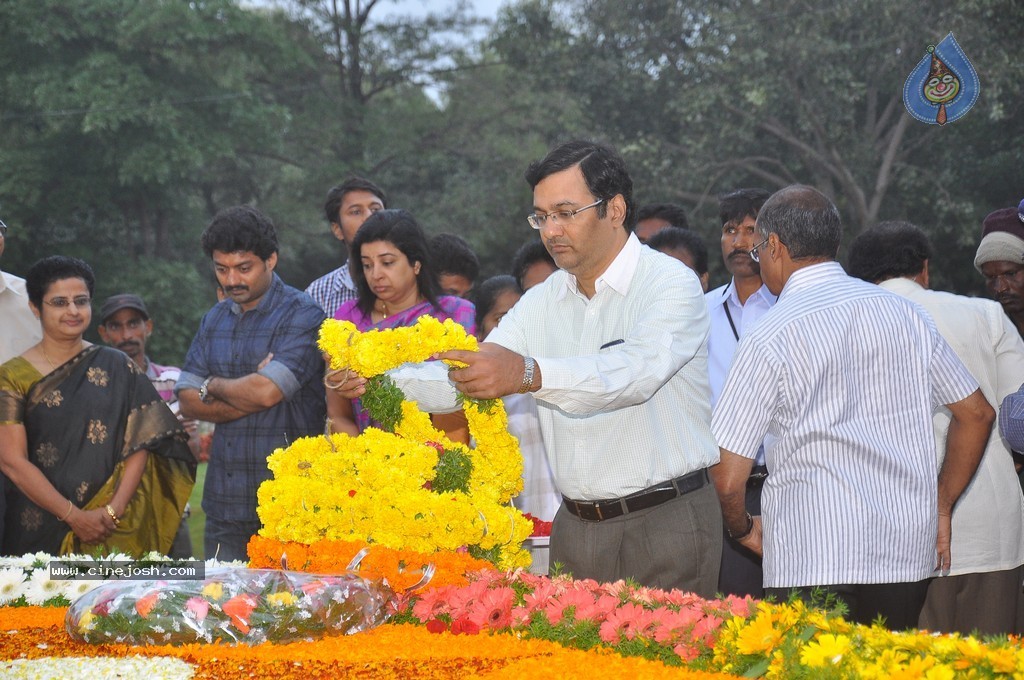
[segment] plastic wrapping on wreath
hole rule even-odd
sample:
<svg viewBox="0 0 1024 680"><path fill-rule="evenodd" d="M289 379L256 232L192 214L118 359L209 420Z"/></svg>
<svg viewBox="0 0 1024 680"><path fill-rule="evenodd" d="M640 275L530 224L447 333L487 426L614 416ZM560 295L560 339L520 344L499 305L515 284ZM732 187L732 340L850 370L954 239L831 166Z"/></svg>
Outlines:
<svg viewBox="0 0 1024 680"><path fill-rule="evenodd" d="M396 595L384 581L368 581L352 571L339 575L320 575L282 570L235 568L208 569L204 580L118 581L103 584L80 598L69 608L65 621L67 632L76 640L95 644L116 643L134 645L180 645L207 642L246 643L312 641L323 637L357 633L374 627L384 622L394 610Z"/></svg>

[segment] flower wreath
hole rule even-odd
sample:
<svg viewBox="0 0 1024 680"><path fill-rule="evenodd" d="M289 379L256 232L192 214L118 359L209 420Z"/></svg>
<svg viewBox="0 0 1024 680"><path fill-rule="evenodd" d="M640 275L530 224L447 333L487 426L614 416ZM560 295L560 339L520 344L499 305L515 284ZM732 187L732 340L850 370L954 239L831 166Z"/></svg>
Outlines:
<svg viewBox="0 0 1024 680"><path fill-rule="evenodd" d="M532 532L532 523L509 503L522 488L522 459L516 439L508 433L507 415L500 400L479 401L463 396L462 403L476 448L453 442L431 424L429 415L419 410L384 373L402 364L420 362L449 349L477 350L477 340L456 323L422 315L414 326L360 333L352 323L328 319L321 328L318 346L329 355L331 369L348 367L369 380L362 404L381 426L368 428L356 438L343 433L298 439L289 448L276 450L267 460L275 478L263 483L258 492L258 513L263 525L259 535L272 539L310 544L320 540L363 541L394 549L427 552L466 550L507 570L528 566L531 559L521 544Z"/></svg>

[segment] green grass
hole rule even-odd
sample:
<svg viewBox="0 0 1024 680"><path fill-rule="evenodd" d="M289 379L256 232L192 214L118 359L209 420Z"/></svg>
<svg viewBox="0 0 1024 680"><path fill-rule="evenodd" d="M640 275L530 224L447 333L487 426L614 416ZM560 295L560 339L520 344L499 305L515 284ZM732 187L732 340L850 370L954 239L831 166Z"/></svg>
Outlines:
<svg viewBox="0 0 1024 680"><path fill-rule="evenodd" d="M207 467L207 463L199 463L197 470L196 481L189 501L191 512L188 522L194 557L204 559L203 541L205 530L205 517L201 505Z"/></svg>

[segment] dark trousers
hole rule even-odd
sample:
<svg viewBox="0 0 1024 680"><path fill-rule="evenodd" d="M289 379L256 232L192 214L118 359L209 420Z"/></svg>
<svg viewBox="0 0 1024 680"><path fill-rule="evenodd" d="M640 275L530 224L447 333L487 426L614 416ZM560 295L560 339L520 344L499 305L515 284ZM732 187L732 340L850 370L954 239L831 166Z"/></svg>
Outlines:
<svg viewBox="0 0 1024 680"><path fill-rule="evenodd" d="M620 579L632 579L644 586L693 592L705 598L713 597L717 586L721 551L722 522L720 506L713 484L706 486L653 507L602 521L583 520L570 513L563 502L553 521L550 543L550 564L561 564L563 572L579 579L591 578L601 582L613 582Z"/></svg>
<svg viewBox="0 0 1024 680"><path fill-rule="evenodd" d="M237 521L220 519L207 515L205 524L204 547L204 559L211 559L215 558L221 561L229 561L238 560L248 562L247 545L251 537L257 533L261 526L260 521Z"/></svg>
<svg viewBox="0 0 1024 680"><path fill-rule="evenodd" d="M188 520L190 513L190 509L187 504L180 523L175 538L169 551L167 556L177 559L188 559L194 557L194 554Z"/></svg>
<svg viewBox="0 0 1024 680"><path fill-rule="evenodd" d="M812 592L817 591L833 593L846 604L848 611L845 619L861 624L870 625L879 617L883 617L885 626L894 631L915 629L925 600L930 579L917 582L882 584L853 584L797 587L793 588L765 588L765 595L774 598L780 602L785 602L793 593L806 602L811 602Z"/></svg>
<svg viewBox="0 0 1024 680"><path fill-rule="evenodd" d="M919 622L921 628L936 632L969 634L975 632L985 635L1019 634L1023 631L1021 618L1024 613L1024 597L1022 593L1022 581L1024 577L1024 565L1012 569L990 572L963 574L936 578L931 581Z"/></svg>

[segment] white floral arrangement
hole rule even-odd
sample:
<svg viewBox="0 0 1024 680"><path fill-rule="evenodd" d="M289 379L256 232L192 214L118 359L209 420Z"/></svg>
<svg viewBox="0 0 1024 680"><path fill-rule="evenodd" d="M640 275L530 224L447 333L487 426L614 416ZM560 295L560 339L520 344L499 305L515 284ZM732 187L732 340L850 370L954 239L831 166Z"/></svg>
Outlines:
<svg viewBox="0 0 1024 680"><path fill-rule="evenodd" d="M194 667L183 660L169 657L134 657L77 657L22 659L0 661L0 676L12 679L37 680L64 680L68 678L88 678L92 680L122 680L126 678L147 678L151 680L188 680L195 676Z"/></svg>

